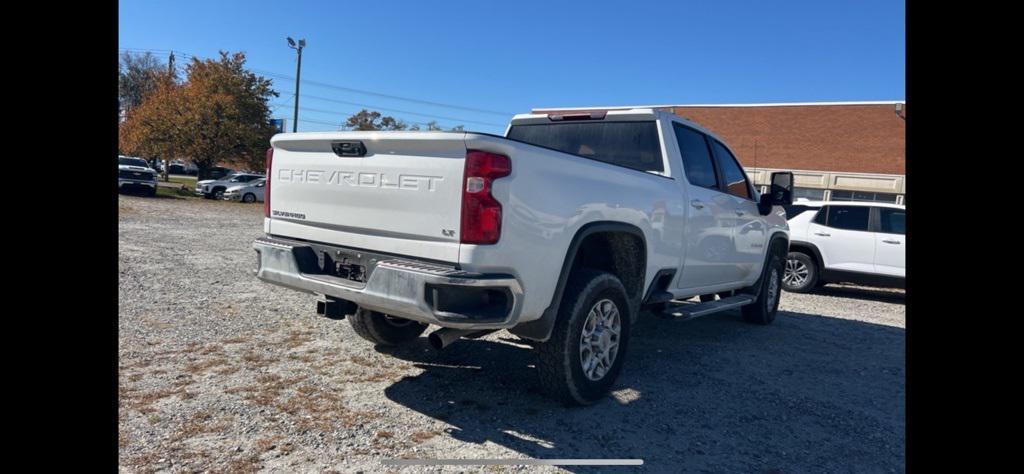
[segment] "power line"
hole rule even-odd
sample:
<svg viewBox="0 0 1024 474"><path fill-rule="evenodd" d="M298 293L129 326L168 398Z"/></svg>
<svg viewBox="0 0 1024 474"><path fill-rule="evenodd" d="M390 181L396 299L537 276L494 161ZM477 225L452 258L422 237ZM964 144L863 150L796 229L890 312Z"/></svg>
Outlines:
<svg viewBox="0 0 1024 474"><path fill-rule="evenodd" d="M461 111L474 112L481 114L490 114L505 117L516 115L510 112L495 111L462 105L427 100L411 97L407 97L368 90L331 84L325 82L311 81L307 79L300 82L314 86L325 87L368 95L373 95L397 100L401 100L443 107L447 107L447 109L457 109ZM253 69L252 71L269 76L284 79L295 80L294 76L263 70ZM161 51L170 52L170 49L160 49L118 48L123 50L130 51L150 52ZM178 51L182 56L193 57L199 57L194 55Z"/></svg>
<svg viewBox="0 0 1024 474"><path fill-rule="evenodd" d="M514 114L510 112L506 112L475 108L424 100L393 95L369 91L315 81L307 80L301 81L310 85L341 90L355 93L411 102L440 107L456 109L473 112L491 114L501 116L509 116ZM295 80L294 77L259 69L252 69L253 71L270 76L285 79Z"/></svg>
<svg viewBox="0 0 1024 474"><path fill-rule="evenodd" d="M300 111L329 114L334 115L340 115L344 117L342 121L336 124L332 123L332 125L340 126L350 116L354 115L359 112L349 112L333 111L311 108L300 106ZM401 119L401 121L407 124L425 126L430 126L430 124L424 122L412 121ZM454 125L448 124L444 124L435 122L434 125L444 128L454 128ZM273 104L273 106L278 107L288 106L292 104L279 103L277 104Z"/></svg>
<svg viewBox="0 0 1024 474"><path fill-rule="evenodd" d="M477 124L498 127L504 127L505 125L501 124L464 119L460 118L428 114L386 107L382 107L375 105L334 99L309 95L305 93L304 98L357 106L371 109L381 111L414 115L430 118ZM288 93L291 91L286 91L282 90L281 93Z"/></svg>
<svg viewBox="0 0 1024 474"><path fill-rule="evenodd" d="M412 115L429 118L497 127L502 127L506 125L496 123L417 112L375 105L316 96L306 94L302 97L318 100L348 105L352 105L387 112ZM445 106L451 105L416 99L412 99L352 89L361 93L418 102L432 105ZM295 79L291 76L257 69L251 69L255 72L283 79ZM504 115L512 115L514 114L457 106L450 107L466 110ZM300 82L345 90L349 90L349 88L305 80ZM130 52L153 52L160 51L168 52L172 50L147 50L135 48L119 48L120 50ZM196 56L178 51L177 55L187 58L203 59ZM290 93L289 98L295 96L291 91L281 90L280 93ZM183 71L187 70L187 64L178 64ZM406 121L410 123L426 125L422 122ZM274 107L282 107L285 105L275 105ZM300 110L306 108L300 106Z"/></svg>

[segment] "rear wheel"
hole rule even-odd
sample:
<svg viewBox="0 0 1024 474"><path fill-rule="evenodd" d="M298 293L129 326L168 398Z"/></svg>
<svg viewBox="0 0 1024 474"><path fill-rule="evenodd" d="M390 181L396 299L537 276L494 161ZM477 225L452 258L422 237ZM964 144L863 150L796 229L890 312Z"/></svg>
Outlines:
<svg viewBox="0 0 1024 474"><path fill-rule="evenodd" d="M607 272L589 269L580 269L574 272L566 288L553 331L548 341L536 344L538 362L537 366L541 389L553 398L567 404L582 405L592 404L607 395L621 370L627 349L632 317L625 288L617 277Z"/></svg>
<svg viewBox="0 0 1024 474"><path fill-rule="evenodd" d="M386 345L398 345L415 339L426 330L427 325L416 321L395 317L382 313L359 308L355 313L347 317L354 331L361 337L375 344Z"/></svg>

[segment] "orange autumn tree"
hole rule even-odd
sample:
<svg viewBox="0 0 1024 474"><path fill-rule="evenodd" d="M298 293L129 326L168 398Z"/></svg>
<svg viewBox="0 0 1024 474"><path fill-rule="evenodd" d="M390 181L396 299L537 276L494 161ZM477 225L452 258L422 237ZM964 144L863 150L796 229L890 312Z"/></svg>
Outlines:
<svg viewBox="0 0 1024 474"><path fill-rule="evenodd" d="M230 54L222 51L218 60L209 59L205 60L194 59L187 66L187 79L179 84L169 77L162 78L156 88L137 106L128 111L125 121L120 125L119 142L120 148L129 155L170 160L179 158L191 160L199 169L200 178L205 177L209 168L221 162L231 163L253 169L261 169L270 137L274 134L268 101L279 94L272 89L272 82L245 69L245 53Z"/></svg>

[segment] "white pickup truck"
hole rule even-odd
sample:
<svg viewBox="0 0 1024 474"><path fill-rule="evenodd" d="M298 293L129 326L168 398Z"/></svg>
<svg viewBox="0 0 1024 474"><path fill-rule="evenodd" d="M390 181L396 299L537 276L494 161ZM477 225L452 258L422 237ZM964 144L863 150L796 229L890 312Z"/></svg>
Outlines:
<svg viewBox="0 0 1024 474"><path fill-rule="evenodd" d="M252 244L258 254L256 274L262 281L318 295L317 313L335 319L348 318L356 333L377 344L398 344L418 338L430 324L442 327L428 337L438 350L461 337L475 338L504 328L535 346L541 386L550 396L570 404L590 404L607 394L623 366L631 328L643 307L682 320L740 307L746 321L768 325L776 315L789 236L782 206L792 202L792 173L774 173L770 193L761 197L727 146L711 133L675 115L651 109L605 109L515 115L504 136L469 132L328 132L277 134L267 152L264 235ZM682 302L699 295L702 302Z"/></svg>

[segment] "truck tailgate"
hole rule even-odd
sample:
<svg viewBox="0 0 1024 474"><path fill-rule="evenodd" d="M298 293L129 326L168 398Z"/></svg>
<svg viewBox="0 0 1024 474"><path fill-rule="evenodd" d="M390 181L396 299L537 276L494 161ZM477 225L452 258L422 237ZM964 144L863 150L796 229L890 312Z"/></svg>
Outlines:
<svg viewBox="0 0 1024 474"><path fill-rule="evenodd" d="M274 150L270 180L270 217L267 227L269 234L447 262L458 262L462 180L466 150L464 133L436 132L318 132L312 133L278 134L271 140ZM331 146L342 142L365 147L365 156L348 156Z"/></svg>

